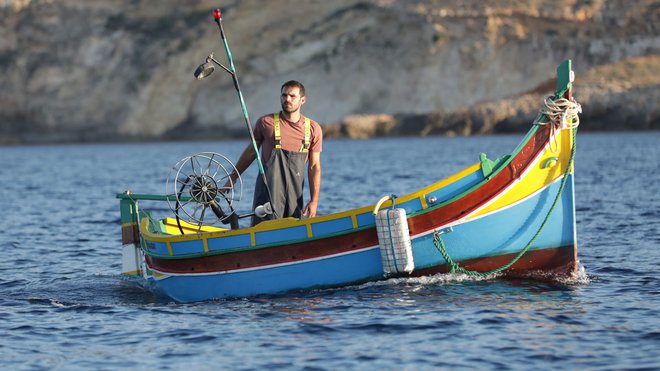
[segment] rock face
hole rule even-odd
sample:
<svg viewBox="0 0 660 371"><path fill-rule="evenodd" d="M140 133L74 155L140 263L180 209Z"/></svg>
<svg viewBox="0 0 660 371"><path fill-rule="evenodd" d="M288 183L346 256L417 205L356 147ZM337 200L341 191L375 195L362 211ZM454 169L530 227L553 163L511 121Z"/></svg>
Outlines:
<svg viewBox="0 0 660 371"><path fill-rule="evenodd" d="M554 89L554 80L550 80L529 92L513 97L481 103L443 112L434 112L423 114L376 115L347 116L338 123L325 125L324 132L326 137L345 137L357 139L383 136L468 135L480 135L493 133L518 132L526 130L538 115L545 96L551 94ZM581 130L660 130L660 108L657 104L660 100L660 56L630 58L618 63L600 66L586 72L574 82L575 98L583 107Z"/></svg>
<svg viewBox="0 0 660 371"><path fill-rule="evenodd" d="M323 124L341 122L323 127L328 136L417 135L445 134L466 135L512 130L535 116L541 101L528 93L550 79L558 62L571 57L578 77L577 93L596 129L658 129L658 80L634 78L644 71L657 74L660 45L660 9L655 1L502 0L495 3L472 0L366 0L304 1L282 0L237 0L223 4L224 24L251 118L279 109L279 87L285 80L296 79L305 83L309 97L303 111ZM245 135L242 115L230 77L220 70L203 81L193 80L192 71L212 50L220 61L226 60L210 10L219 5L217 1L184 2L171 0L6 0L0 3L0 87L0 143L23 143L72 141L221 138Z"/></svg>

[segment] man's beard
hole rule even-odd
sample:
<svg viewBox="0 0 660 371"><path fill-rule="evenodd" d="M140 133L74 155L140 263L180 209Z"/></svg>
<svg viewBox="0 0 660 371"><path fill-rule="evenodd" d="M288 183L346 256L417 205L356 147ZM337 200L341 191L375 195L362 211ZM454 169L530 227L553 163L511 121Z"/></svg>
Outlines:
<svg viewBox="0 0 660 371"><path fill-rule="evenodd" d="M289 106L292 108L288 108L287 104L283 104L281 105L283 112L288 113L290 113L289 114L296 111L295 106L293 105Z"/></svg>

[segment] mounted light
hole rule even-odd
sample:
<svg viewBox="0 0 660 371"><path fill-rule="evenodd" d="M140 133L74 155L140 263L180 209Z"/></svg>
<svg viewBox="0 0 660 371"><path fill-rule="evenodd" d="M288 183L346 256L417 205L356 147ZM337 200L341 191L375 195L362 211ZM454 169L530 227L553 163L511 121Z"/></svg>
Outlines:
<svg viewBox="0 0 660 371"><path fill-rule="evenodd" d="M215 68L211 61L207 59L208 60L204 63L198 66L194 73L194 75L197 80L201 80L213 73Z"/></svg>
<svg viewBox="0 0 660 371"><path fill-rule="evenodd" d="M213 16L216 21L219 21L222 17L220 9L215 9L213 12Z"/></svg>
<svg viewBox="0 0 660 371"><path fill-rule="evenodd" d="M208 76L214 72L215 68L214 64L222 68L231 75L235 74L229 69L214 58L213 53L211 53L203 64L199 65L195 71L194 75L197 80L201 80Z"/></svg>

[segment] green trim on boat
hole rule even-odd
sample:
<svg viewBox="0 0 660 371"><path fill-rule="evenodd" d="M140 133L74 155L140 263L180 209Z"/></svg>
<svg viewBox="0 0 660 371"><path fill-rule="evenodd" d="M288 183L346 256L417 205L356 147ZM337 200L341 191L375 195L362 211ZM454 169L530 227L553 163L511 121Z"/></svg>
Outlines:
<svg viewBox="0 0 660 371"><path fill-rule="evenodd" d="M501 164L505 162L511 156L507 155L503 156L494 160L488 159L486 153L480 153L480 158L481 168L483 175L485 179L490 179L490 175L495 171L499 169Z"/></svg>
<svg viewBox="0 0 660 371"><path fill-rule="evenodd" d="M563 96L568 90L572 88L571 74L572 66L572 61L569 59L562 62L557 68L556 73L557 71L556 87L555 94L555 98L559 98Z"/></svg>
<svg viewBox="0 0 660 371"><path fill-rule="evenodd" d="M135 202L129 199L123 199L123 197L120 201L120 209L121 223L122 225L132 223L136 223L137 219L135 215Z"/></svg>
<svg viewBox="0 0 660 371"><path fill-rule="evenodd" d="M542 166L543 169L554 166L558 161L559 160L558 157L551 157L547 159L546 160Z"/></svg>
<svg viewBox="0 0 660 371"><path fill-rule="evenodd" d="M161 201L177 201L175 195L165 195L143 194L133 194L128 192L121 193L117 193L116 198L123 200L129 200L136 201L140 200ZM184 202L193 198L189 196L187 197L184 196L179 199Z"/></svg>

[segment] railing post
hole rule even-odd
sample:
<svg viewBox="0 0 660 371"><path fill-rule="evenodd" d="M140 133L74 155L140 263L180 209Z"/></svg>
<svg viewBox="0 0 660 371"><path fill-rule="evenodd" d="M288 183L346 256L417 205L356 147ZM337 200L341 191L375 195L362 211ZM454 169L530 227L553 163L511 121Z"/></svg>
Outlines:
<svg viewBox="0 0 660 371"><path fill-rule="evenodd" d="M139 241L138 217L137 213L138 211L137 207L138 205L137 200L130 198L130 194L127 192L123 194L129 197L121 197L120 202L121 228L122 232L122 244L137 244Z"/></svg>

